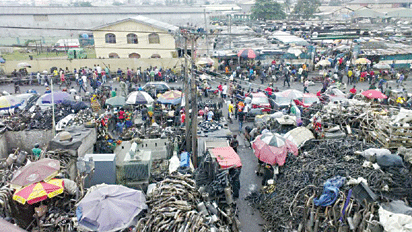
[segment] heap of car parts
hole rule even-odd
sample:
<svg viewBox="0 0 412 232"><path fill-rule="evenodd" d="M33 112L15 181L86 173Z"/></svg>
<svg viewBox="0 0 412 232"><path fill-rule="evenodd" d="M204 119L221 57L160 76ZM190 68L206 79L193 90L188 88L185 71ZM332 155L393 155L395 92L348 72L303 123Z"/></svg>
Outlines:
<svg viewBox="0 0 412 232"><path fill-rule="evenodd" d="M351 100L345 103L337 103L339 104L330 103L321 110L316 113L310 109L304 111L303 116L308 117L312 117L312 122L316 123L319 122L322 128L317 128L316 125L312 125L317 131L319 137L325 137L330 129L338 126L340 131L348 135L352 135L361 140L365 139L365 141L376 144L383 147L391 149L395 149L401 145L408 148L412 147L412 141L410 121L412 121L412 111L404 109L386 107L379 105L372 105L360 102L356 100Z"/></svg>
<svg viewBox="0 0 412 232"><path fill-rule="evenodd" d="M412 193L407 190L412 188L412 176L407 168L411 164L405 163L401 166L392 166L370 167L362 156L356 151L363 151L373 146L359 141L347 139L335 140L309 140L302 148L302 155L288 157L285 166L280 169L274 184L266 187L260 192L251 192L247 198L261 213L262 217L268 222L264 229L268 231L292 230L305 231L348 231L341 229L357 228L363 231L367 228L371 229L375 225L378 218L378 213L376 209L375 200L385 201L403 199L408 202L412 202ZM339 188L337 200L328 207L314 205L314 199L319 199L322 193L322 185L329 179L338 176L346 179L345 184Z"/></svg>
<svg viewBox="0 0 412 232"><path fill-rule="evenodd" d="M144 232L149 231L223 231L233 231L229 226L228 222L229 218L227 214L218 207L216 203L206 201L197 190L195 182L190 175L181 175L178 174L169 176L164 180L157 183L153 190L148 192L147 199L147 203L149 210L147 214L144 218L140 219L136 226L136 231Z"/></svg>

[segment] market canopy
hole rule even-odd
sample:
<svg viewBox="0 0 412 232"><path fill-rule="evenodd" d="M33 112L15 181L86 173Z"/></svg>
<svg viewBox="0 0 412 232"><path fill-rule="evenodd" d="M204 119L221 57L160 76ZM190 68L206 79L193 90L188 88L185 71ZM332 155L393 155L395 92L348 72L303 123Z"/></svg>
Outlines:
<svg viewBox="0 0 412 232"><path fill-rule="evenodd" d="M243 49L241 50L237 53L238 58L239 57L244 58L253 59L257 57L256 52L252 49Z"/></svg>
<svg viewBox="0 0 412 232"><path fill-rule="evenodd" d="M203 57L199 59L196 63L196 65L212 65L214 64L214 60L208 57Z"/></svg>
<svg viewBox="0 0 412 232"><path fill-rule="evenodd" d="M126 101L126 104L130 104L134 105L139 104L149 104L153 103L154 100L153 99L147 92L141 91L135 91L131 93L130 93Z"/></svg>
<svg viewBox="0 0 412 232"><path fill-rule="evenodd" d="M388 97L381 92L377 90L368 90L361 93L361 94L370 99L385 99Z"/></svg>
<svg viewBox="0 0 412 232"><path fill-rule="evenodd" d="M365 58L359 58L355 60L355 64L367 64L372 62L369 60L370 59Z"/></svg>
<svg viewBox="0 0 412 232"><path fill-rule="evenodd" d="M175 105L180 103L181 102L183 93L181 91L175 90L169 90L162 94L158 97L158 102L162 103L163 104L171 104Z"/></svg>
<svg viewBox="0 0 412 232"><path fill-rule="evenodd" d="M51 198L62 193L64 189L64 184L63 179L50 179L52 180L38 182L27 186L21 189L17 190L13 196L13 199L17 201L22 204L29 203L27 204L32 204L48 199L46 198Z"/></svg>
<svg viewBox="0 0 412 232"><path fill-rule="evenodd" d="M4 96L1 96L0 99L0 110L7 110L13 108L19 107L22 104L22 100L13 95L8 95Z"/></svg>
<svg viewBox="0 0 412 232"><path fill-rule="evenodd" d="M98 231L118 231L127 228L132 223L133 219L141 213L141 211L147 209L145 195L140 191L129 188L119 185L102 185L90 192L81 200L77 206L76 213L79 225L86 228L87 230Z"/></svg>
<svg viewBox="0 0 412 232"><path fill-rule="evenodd" d="M44 158L39 160L40 161L33 162L17 170L12 179L9 183L16 188L22 187L44 180L48 180L52 178L57 175L60 168L60 161L48 158Z"/></svg>
<svg viewBox="0 0 412 232"><path fill-rule="evenodd" d="M216 159L222 169L233 168L231 167L238 168L242 167L241 159L232 147L218 147L211 150L210 151L211 155Z"/></svg>
<svg viewBox="0 0 412 232"><path fill-rule="evenodd" d="M283 97L287 98L294 99L302 98L304 94L301 91L293 89L287 89L289 90L285 90L280 93Z"/></svg>
<svg viewBox="0 0 412 232"><path fill-rule="evenodd" d="M261 161L268 164L273 165L278 164L276 165L282 166L284 165L288 153L293 153L296 157L298 154L298 149L296 145L289 140L276 133L274 134L269 132L258 136L252 143L252 147L254 151L256 157Z"/></svg>
<svg viewBox="0 0 412 232"><path fill-rule="evenodd" d="M65 92L62 92L58 91L60 92L55 92L46 94L41 97L42 100L41 101L44 105L44 103L48 103L51 104L54 99L54 104L58 104L61 103L66 100L73 100L73 98L69 93ZM52 98L52 94L53 96L53 100Z"/></svg>
<svg viewBox="0 0 412 232"><path fill-rule="evenodd" d="M25 62L20 62L22 63L18 63L17 66L19 68L31 68L31 65L30 64Z"/></svg>
<svg viewBox="0 0 412 232"><path fill-rule="evenodd" d="M318 66L330 66L331 64L331 62L327 60L323 60L319 61L315 66L317 67Z"/></svg>
<svg viewBox="0 0 412 232"><path fill-rule="evenodd" d="M110 98L106 100L105 104L108 105L112 106L113 107L121 107L125 105L126 103L126 98L122 96L117 96Z"/></svg>

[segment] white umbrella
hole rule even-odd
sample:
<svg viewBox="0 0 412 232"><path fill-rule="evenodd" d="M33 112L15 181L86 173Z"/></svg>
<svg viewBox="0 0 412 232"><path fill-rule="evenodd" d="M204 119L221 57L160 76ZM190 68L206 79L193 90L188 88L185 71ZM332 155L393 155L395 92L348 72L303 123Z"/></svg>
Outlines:
<svg viewBox="0 0 412 232"><path fill-rule="evenodd" d="M31 65L30 64L25 62L20 62L22 63L18 63L17 66L17 67L22 68L31 68Z"/></svg>
<svg viewBox="0 0 412 232"><path fill-rule="evenodd" d="M282 96L287 98L294 99L302 98L303 96L303 92L302 92L298 90L292 89L287 89L289 90L285 90L280 93Z"/></svg>
<svg viewBox="0 0 412 232"><path fill-rule="evenodd" d="M318 66L329 66L332 64L327 60L323 60L319 61L315 66L317 67Z"/></svg>
<svg viewBox="0 0 412 232"><path fill-rule="evenodd" d="M149 104L153 103L154 99L146 92L142 91L135 91L131 93L130 93L126 101L126 104Z"/></svg>
<svg viewBox="0 0 412 232"><path fill-rule="evenodd" d="M375 68L378 69L390 69L391 68L389 64L378 63L372 66Z"/></svg>
<svg viewBox="0 0 412 232"><path fill-rule="evenodd" d="M212 65L214 64L214 60L208 57L203 57L199 59L196 63L196 65Z"/></svg>

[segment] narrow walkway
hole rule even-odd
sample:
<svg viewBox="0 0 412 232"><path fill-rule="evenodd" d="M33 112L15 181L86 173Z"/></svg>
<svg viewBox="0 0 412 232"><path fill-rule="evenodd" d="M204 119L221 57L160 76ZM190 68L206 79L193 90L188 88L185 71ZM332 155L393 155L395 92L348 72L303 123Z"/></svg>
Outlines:
<svg viewBox="0 0 412 232"><path fill-rule="evenodd" d="M254 154L252 149L248 147L249 143L244 141L244 136L239 134L239 125L237 120L233 120L232 124L229 123L229 128L233 134L236 134L239 142L238 155L240 156L242 163L242 169L240 177L240 182L241 186L240 191L240 196L236 201L238 205L239 211L239 219L241 223L241 231L246 232L258 232L263 231L262 226L265 222L261 217L259 212L255 209L251 207L245 199L249 192L251 187L254 186L260 190L262 179L255 174L257 163L257 159ZM227 103L222 110L224 115L227 115ZM244 123L247 125L250 123Z"/></svg>

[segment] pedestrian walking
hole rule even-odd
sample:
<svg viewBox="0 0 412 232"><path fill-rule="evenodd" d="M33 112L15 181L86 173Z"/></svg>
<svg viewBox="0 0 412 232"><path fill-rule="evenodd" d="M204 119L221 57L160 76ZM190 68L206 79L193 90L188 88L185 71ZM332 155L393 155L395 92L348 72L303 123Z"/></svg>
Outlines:
<svg viewBox="0 0 412 232"><path fill-rule="evenodd" d="M237 135L233 135L233 136L230 142L230 146L231 146L237 154L238 150L239 143L237 139Z"/></svg>
<svg viewBox="0 0 412 232"><path fill-rule="evenodd" d="M309 93L308 88L309 84L309 80L306 80L304 83L304 88L303 92L305 93Z"/></svg>
<svg viewBox="0 0 412 232"><path fill-rule="evenodd" d="M238 113L239 129L240 133L242 130L243 123L245 119L245 112L241 111Z"/></svg>

